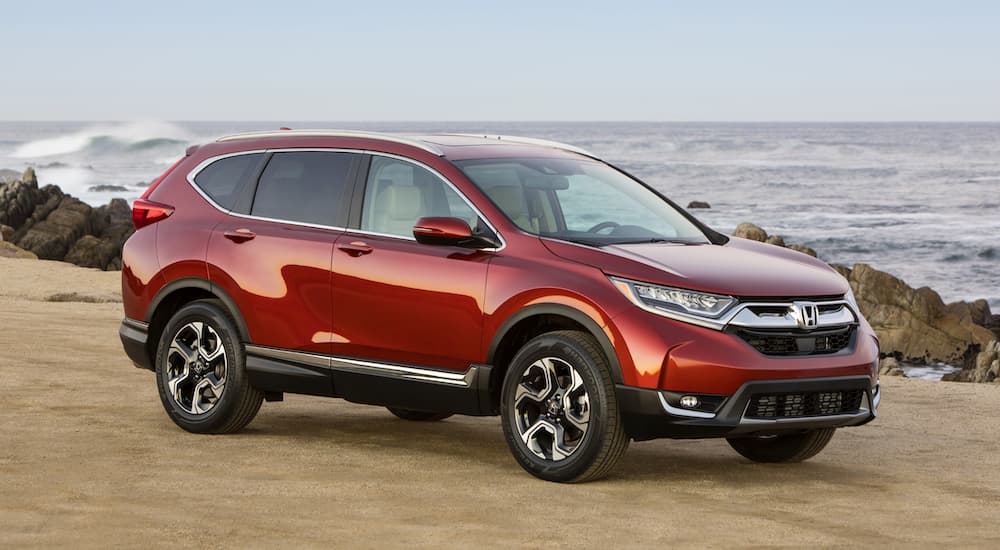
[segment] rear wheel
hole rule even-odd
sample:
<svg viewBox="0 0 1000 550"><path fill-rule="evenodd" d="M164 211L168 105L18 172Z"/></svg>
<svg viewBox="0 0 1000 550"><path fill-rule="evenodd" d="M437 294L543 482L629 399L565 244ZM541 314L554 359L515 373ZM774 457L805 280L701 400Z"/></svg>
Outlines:
<svg viewBox="0 0 1000 550"><path fill-rule="evenodd" d="M800 462L809 459L822 451L832 438L835 428L823 428L794 434L740 438L729 438L728 442L733 449L743 456L753 461L765 463Z"/></svg>
<svg viewBox="0 0 1000 550"><path fill-rule="evenodd" d="M443 420L451 416L451 413L438 413L405 409L393 407L386 407L391 413L401 419L412 421L417 421L426 422Z"/></svg>
<svg viewBox="0 0 1000 550"><path fill-rule="evenodd" d="M185 430L196 433L231 433L242 429L256 416L264 395L250 385L245 368L245 357L235 324L220 303L214 300L202 300L183 306L168 322L161 336L156 357L157 386L164 409L173 422Z"/></svg>
<svg viewBox="0 0 1000 550"><path fill-rule="evenodd" d="M558 331L541 335L531 340L515 355L506 374L502 390L502 424L508 445L519 464L530 473L542 479L561 482L581 482L602 478L611 471L627 448L629 441L623 427L607 360L591 336L577 331Z"/></svg>

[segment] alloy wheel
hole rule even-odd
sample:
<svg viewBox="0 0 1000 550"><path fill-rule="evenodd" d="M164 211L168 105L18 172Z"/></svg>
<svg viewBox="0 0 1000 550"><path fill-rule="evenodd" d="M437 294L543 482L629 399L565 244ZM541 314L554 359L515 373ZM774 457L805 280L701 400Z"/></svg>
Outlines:
<svg viewBox="0 0 1000 550"><path fill-rule="evenodd" d="M514 405L518 435L530 451L540 458L550 461L561 461L572 455L579 447L587 432L590 420L590 399L582 378L575 368L567 362L556 357L545 357L533 362L524 372L515 392Z"/></svg>
<svg viewBox="0 0 1000 550"><path fill-rule="evenodd" d="M174 402L184 411L193 415L201 415L210 411L219 401L225 388L228 363L224 345L216 330L206 323L197 321L185 324L174 335L167 353L167 389Z"/></svg>

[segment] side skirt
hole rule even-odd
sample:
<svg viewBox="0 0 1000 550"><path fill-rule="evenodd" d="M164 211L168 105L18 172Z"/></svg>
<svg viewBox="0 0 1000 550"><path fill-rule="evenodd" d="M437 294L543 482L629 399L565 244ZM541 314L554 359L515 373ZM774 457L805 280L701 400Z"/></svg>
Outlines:
<svg viewBox="0 0 1000 550"><path fill-rule="evenodd" d="M490 365L472 365L463 372L310 353L246 344L246 365L251 384L264 392L282 392L343 398L356 403L397 407L415 410L480 416L492 414L489 397Z"/></svg>

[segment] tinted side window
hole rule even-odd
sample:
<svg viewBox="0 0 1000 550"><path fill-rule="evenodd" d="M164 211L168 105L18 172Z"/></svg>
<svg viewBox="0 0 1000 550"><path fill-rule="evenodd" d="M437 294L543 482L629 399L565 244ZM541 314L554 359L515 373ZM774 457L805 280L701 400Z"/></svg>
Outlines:
<svg viewBox="0 0 1000 550"><path fill-rule="evenodd" d="M367 181L361 223L361 230L412 238L412 228L418 218L432 216L463 218L475 231L478 225L478 216L452 188L430 171L411 163L387 157L373 156Z"/></svg>
<svg viewBox="0 0 1000 550"><path fill-rule="evenodd" d="M263 171L255 193L251 214L261 217L331 226L341 226L340 213L345 203L344 194L349 185L351 170L357 156L350 153L324 152L288 152L274 154Z"/></svg>
<svg viewBox="0 0 1000 550"><path fill-rule="evenodd" d="M198 173L194 180L196 185L219 205L226 209L232 209L242 188L241 183L247 183L254 175L264 153L256 153L230 157L221 159L211 164Z"/></svg>

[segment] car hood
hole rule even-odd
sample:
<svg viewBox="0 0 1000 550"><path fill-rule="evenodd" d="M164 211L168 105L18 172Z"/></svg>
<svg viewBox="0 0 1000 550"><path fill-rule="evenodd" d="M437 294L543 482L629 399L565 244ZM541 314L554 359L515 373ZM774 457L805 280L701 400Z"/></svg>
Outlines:
<svg viewBox="0 0 1000 550"><path fill-rule="evenodd" d="M742 297L813 297L843 295L850 289L847 281L825 263L807 255L785 248L734 237L724 245L703 244L695 245L664 243L613 245L596 248L549 239L541 239L546 247L553 253L566 259L593 266L611 275L694 290Z"/></svg>

